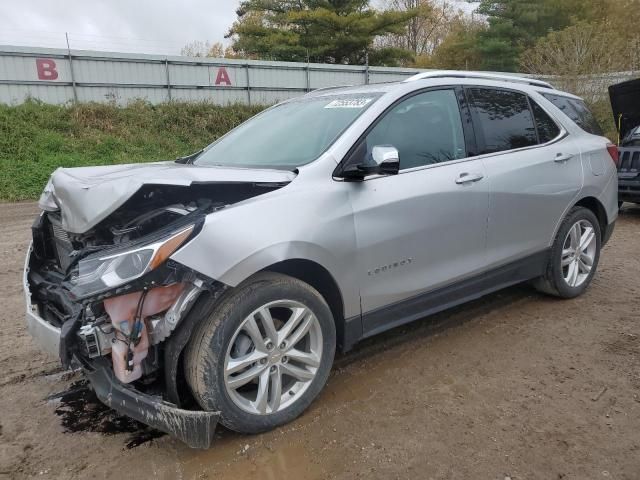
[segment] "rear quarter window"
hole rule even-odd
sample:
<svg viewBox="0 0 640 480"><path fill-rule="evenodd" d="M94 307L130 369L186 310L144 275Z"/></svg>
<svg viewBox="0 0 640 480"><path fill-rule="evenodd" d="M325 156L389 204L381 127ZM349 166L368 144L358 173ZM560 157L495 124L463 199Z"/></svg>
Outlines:
<svg viewBox="0 0 640 480"><path fill-rule="evenodd" d="M603 136L604 134L602 129L593 115L584 102L585 101L548 93L540 92L545 98L552 102L555 106L561 110L582 129L586 132L594 135Z"/></svg>
<svg viewBox="0 0 640 480"><path fill-rule="evenodd" d="M555 122L533 99L529 99L534 116L540 144L548 143L560 135L561 131L557 124Z"/></svg>
<svg viewBox="0 0 640 480"><path fill-rule="evenodd" d="M480 154L494 153L532 146L538 144L534 121L527 98L523 93L507 90L488 88L471 87L466 89L469 103L474 119L474 126L477 127L481 145Z"/></svg>

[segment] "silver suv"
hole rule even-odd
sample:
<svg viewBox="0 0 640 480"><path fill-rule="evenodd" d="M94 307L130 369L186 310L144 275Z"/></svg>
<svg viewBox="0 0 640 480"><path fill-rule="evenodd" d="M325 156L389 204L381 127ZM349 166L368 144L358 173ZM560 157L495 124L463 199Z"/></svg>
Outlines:
<svg viewBox="0 0 640 480"><path fill-rule="evenodd" d="M59 355L64 366L81 365L100 399L114 409L174 435L194 447L208 447L217 421L238 432L262 432L291 421L303 412L325 386L336 350L348 351L361 339L520 282L531 281L543 292L567 299L584 293L596 272L602 245L610 238L617 216L617 150L600 132L582 100L536 80L467 72L429 72L399 83L319 90L268 109L198 153L175 162L56 170L39 201L43 212L36 220L24 277L29 329L44 347Z"/></svg>

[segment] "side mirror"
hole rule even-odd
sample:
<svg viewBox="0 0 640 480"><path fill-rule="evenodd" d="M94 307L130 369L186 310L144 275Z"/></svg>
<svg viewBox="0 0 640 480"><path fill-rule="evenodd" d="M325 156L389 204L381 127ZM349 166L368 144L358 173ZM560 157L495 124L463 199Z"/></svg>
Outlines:
<svg viewBox="0 0 640 480"><path fill-rule="evenodd" d="M390 145L382 145L373 147L372 154L372 158L378 169L378 173L384 175L395 175L399 173L400 159L398 150L394 147Z"/></svg>
<svg viewBox="0 0 640 480"><path fill-rule="evenodd" d="M348 180L355 181L360 181L369 175L395 175L399 173L400 160L398 150L394 147L390 145L379 145L373 147L371 154L367 162L350 166L342 172L342 177Z"/></svg>

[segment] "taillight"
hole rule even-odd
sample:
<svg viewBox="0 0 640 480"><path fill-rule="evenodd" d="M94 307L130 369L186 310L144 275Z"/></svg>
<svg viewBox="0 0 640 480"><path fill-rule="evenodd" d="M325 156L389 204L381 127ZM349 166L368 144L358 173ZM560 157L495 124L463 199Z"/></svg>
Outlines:
<svg viewBox="0 0 640 480"><path fill-rule="evenodd" d="M607 144L607 150L611 157L617 168L619 164L619 152L618 147L614 144L611 143Z"/></svg>

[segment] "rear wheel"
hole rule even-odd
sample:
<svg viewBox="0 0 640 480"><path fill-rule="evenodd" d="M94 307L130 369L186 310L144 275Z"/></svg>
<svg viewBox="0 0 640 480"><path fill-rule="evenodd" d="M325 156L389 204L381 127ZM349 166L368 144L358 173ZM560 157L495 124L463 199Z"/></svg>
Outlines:
<svg viewBox="0 0 640 480"><path fill-rule="evenodd" d="M204 410L221 411L221 421L226 427L242 433L255 433L268 430L293 420L305 410L322 389L328 377L335 352L336 333L331 311L321 295L306 283L284 275L267 273L259 275L236 289L219 303L199 327L188 347L186 358L187 380L196 399Z"/></svg>
<svg viewBox="0 0 640 480"><path fill-rule="evenodd" d="M563 298L571 298L581 295L588 287L596 271L599 261L601 245L601 233L599 223L592 211L582 207L575 207L568 214L558 231L551 252L545 275L536 282L536 287L543 292Z"/></svg>

